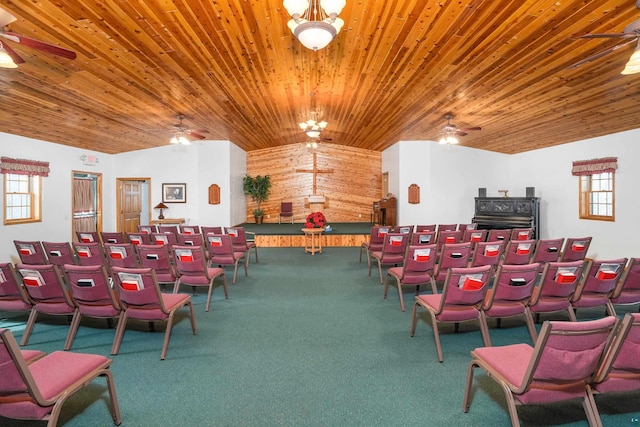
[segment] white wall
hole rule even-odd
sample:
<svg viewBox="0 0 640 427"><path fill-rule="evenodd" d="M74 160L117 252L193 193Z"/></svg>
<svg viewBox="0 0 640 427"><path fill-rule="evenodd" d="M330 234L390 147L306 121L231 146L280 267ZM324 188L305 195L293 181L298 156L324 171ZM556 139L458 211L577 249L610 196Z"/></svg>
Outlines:
<svg viewBox="0 0 640 427"><path fill-rule="evenodd" d="M389 167L390 181L397 184L393 191L398 198L398 224L469 223L474 213L474 200L480 187L487 188L487 196L500 196L498 190L507 189L511 197L524 197L527 187L534 187L536 196L541 198L540 237L545 238L593 236L593 241L587 256L602 259L624 257L640 257L640 230L636 225L640 212L640 199L634 186L640 182L640 170L634 162L640 157L640 129L513 155L508 155L456 146L441 146L437 143L422 141L401 141L383 152L382 157L383 169ZM615 188L616 218L615 222L578 219L578 178L571 175L572 161L617 156L619 168L615 175ZM408 205L408 186L417 183L421 189L421 203L416 205Z"/></svg>
<svg viewBox="0 0 640 427"><path fill-rule="evenodd" d="M116 201L115 178L151 178L151 186L148 190L152 207L162 200L162 183L183 183L187 185L186 203L171 203L164 213L167 218L184 218L188 223L196 225L218 225L227 226L241 223L246 220L246 199L242 190L242 178L246 172L246 152L228 141L202 141L186 146L172 145L112 155L82 150L66 146L13 135L0 133L0 155L10 157L50 162L51 175L43 179L43 222L6 226L0 226L0 262L10 261L19 262L13 240L71 241L72 170L103 174L103 230L108 231L116 230L117 216L115 211ZM213 205L208 204L208 186L215 183L221 188L221 204ZM81 155L96 155L100 162L95 166L82 165ZM158 212L153 210L152 217L156 217Z"/></svg>
<svg viewBox="0 0 640 427"><path fill-rule="evenodd" d="M50 162L50 176L42 178L42 222L6 226L0 224L0 262L19 262L19 260L12 240L31 240L70 241L72 225L72 170L103 174L103 189L105 196L114 192L112 180L112 156L105 154L66 146L4 133L0 133L0 156ZM98 157L99 161L96 166L83 165L80 155L93 155ZM110 209L106 199L103 217L106 224L113 221L115 212ZM1 207L4 209L4 200ZM5 215L1 213L2 219Z"/></svg>

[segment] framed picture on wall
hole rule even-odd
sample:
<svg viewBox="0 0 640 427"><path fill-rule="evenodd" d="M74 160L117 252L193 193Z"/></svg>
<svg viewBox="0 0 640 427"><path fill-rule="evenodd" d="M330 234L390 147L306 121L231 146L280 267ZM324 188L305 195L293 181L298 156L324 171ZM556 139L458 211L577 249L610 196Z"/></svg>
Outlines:
<svg viewBox="0 0 640 427"><path fill-rule="evenodd" d="M162 183L162 201L165 203L186 203L186 183Z"/></svg>

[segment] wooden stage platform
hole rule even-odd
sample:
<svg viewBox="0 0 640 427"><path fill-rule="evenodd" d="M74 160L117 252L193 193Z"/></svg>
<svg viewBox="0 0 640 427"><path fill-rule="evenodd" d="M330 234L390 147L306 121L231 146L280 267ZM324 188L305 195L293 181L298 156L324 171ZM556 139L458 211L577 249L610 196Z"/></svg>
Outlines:
<svg viewBox="0 0 640 427"><path fill-rule="evenodd" d="M305 225L301 223L291 224L277 224L269 223L263 224L244 223L240 226L243 226L247 232L255 233L255 241L258 247L305 247L305 237L302 231ZM371 228L371 223L339 223L331 224L332 231L325 232L320 236L321 242L323 247L339 246L354 247L359 247L363 241L368 241Z"/></svg>

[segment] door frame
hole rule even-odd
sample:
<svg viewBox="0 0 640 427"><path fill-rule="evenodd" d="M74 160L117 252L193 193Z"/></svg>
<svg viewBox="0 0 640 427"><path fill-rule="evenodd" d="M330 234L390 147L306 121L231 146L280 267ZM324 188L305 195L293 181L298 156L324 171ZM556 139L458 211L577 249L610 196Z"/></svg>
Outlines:
<svg viewBox="0 0 640 427"><path fill-rule="evenodd" d="M141 223L148 223L151 219L151 215L152 211L151 206L152 195L151 178L149 177L130 177L126 178L116 178L116 219L117 217L116 226L116 231L119 231L123 229L122 219L122 215L121 198L123 189L122 189L124 181L135 181L144 182L147 184L148 192L148 197L146 201L148 207L149 217L146 221L142 218L140 219ZM141 200L143 204L146 200Z"/></svg>

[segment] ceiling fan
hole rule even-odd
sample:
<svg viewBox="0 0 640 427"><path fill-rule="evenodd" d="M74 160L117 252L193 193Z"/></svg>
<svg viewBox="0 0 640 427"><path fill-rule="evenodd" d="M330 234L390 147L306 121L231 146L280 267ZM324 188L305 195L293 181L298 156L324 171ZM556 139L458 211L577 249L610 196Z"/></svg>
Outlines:
<svg viewBox="0 0 640 427"><path fill-rule="evenodd" d="M442 127L440 133L440 137L439 144L457 144L458 142L457 136L466 136L470 130L471 131L481 130L482 128L478 126L473 127L459 128L454 124L451 123L451 120L455 117L450 113L448 113L444 116L448 123Z"/></svg>
<svg viewBox="0 0 640 427"><path fill-rule="evenodd" d="M61 47L11 32L4 31L4 27L18 19L4 9L0 8L0 37L6 40L44 52L70 59L75 59L77 55L75 52ZM14 50L10 47L8 43L0 41L0 56L8 55L8 57L0 58L0 67L7 68L16 68L18 64L25 63L25 60Z"/></svg>
<svg viewBox="0 0 640 427"><path fill-rule="evenodd" d="M622 33L615 33L587 34L577 37L584 39L609 38L615 38L624 39L625 42L614 46L610 48L592 55L567 67L568 69L575 68L586 63L591 62L614 51L632 44L639 41L635 50L621 74L632 74L640 72L640 20L636 20L625 27ZM636 7L640 10L640 0L636 0Z"/></svg>
<svg viewBox="0 0 640 427"><path fill-rule="evenodd" d="M210 132L207 130L194 130L187 127L183 124L184 116L180 114L176 116L180 123L172 125L174 134L170 141L173 144L180 144L187 145L191 142L186 137L188 136L201 140L207 138L203 135Z"/></svg>

